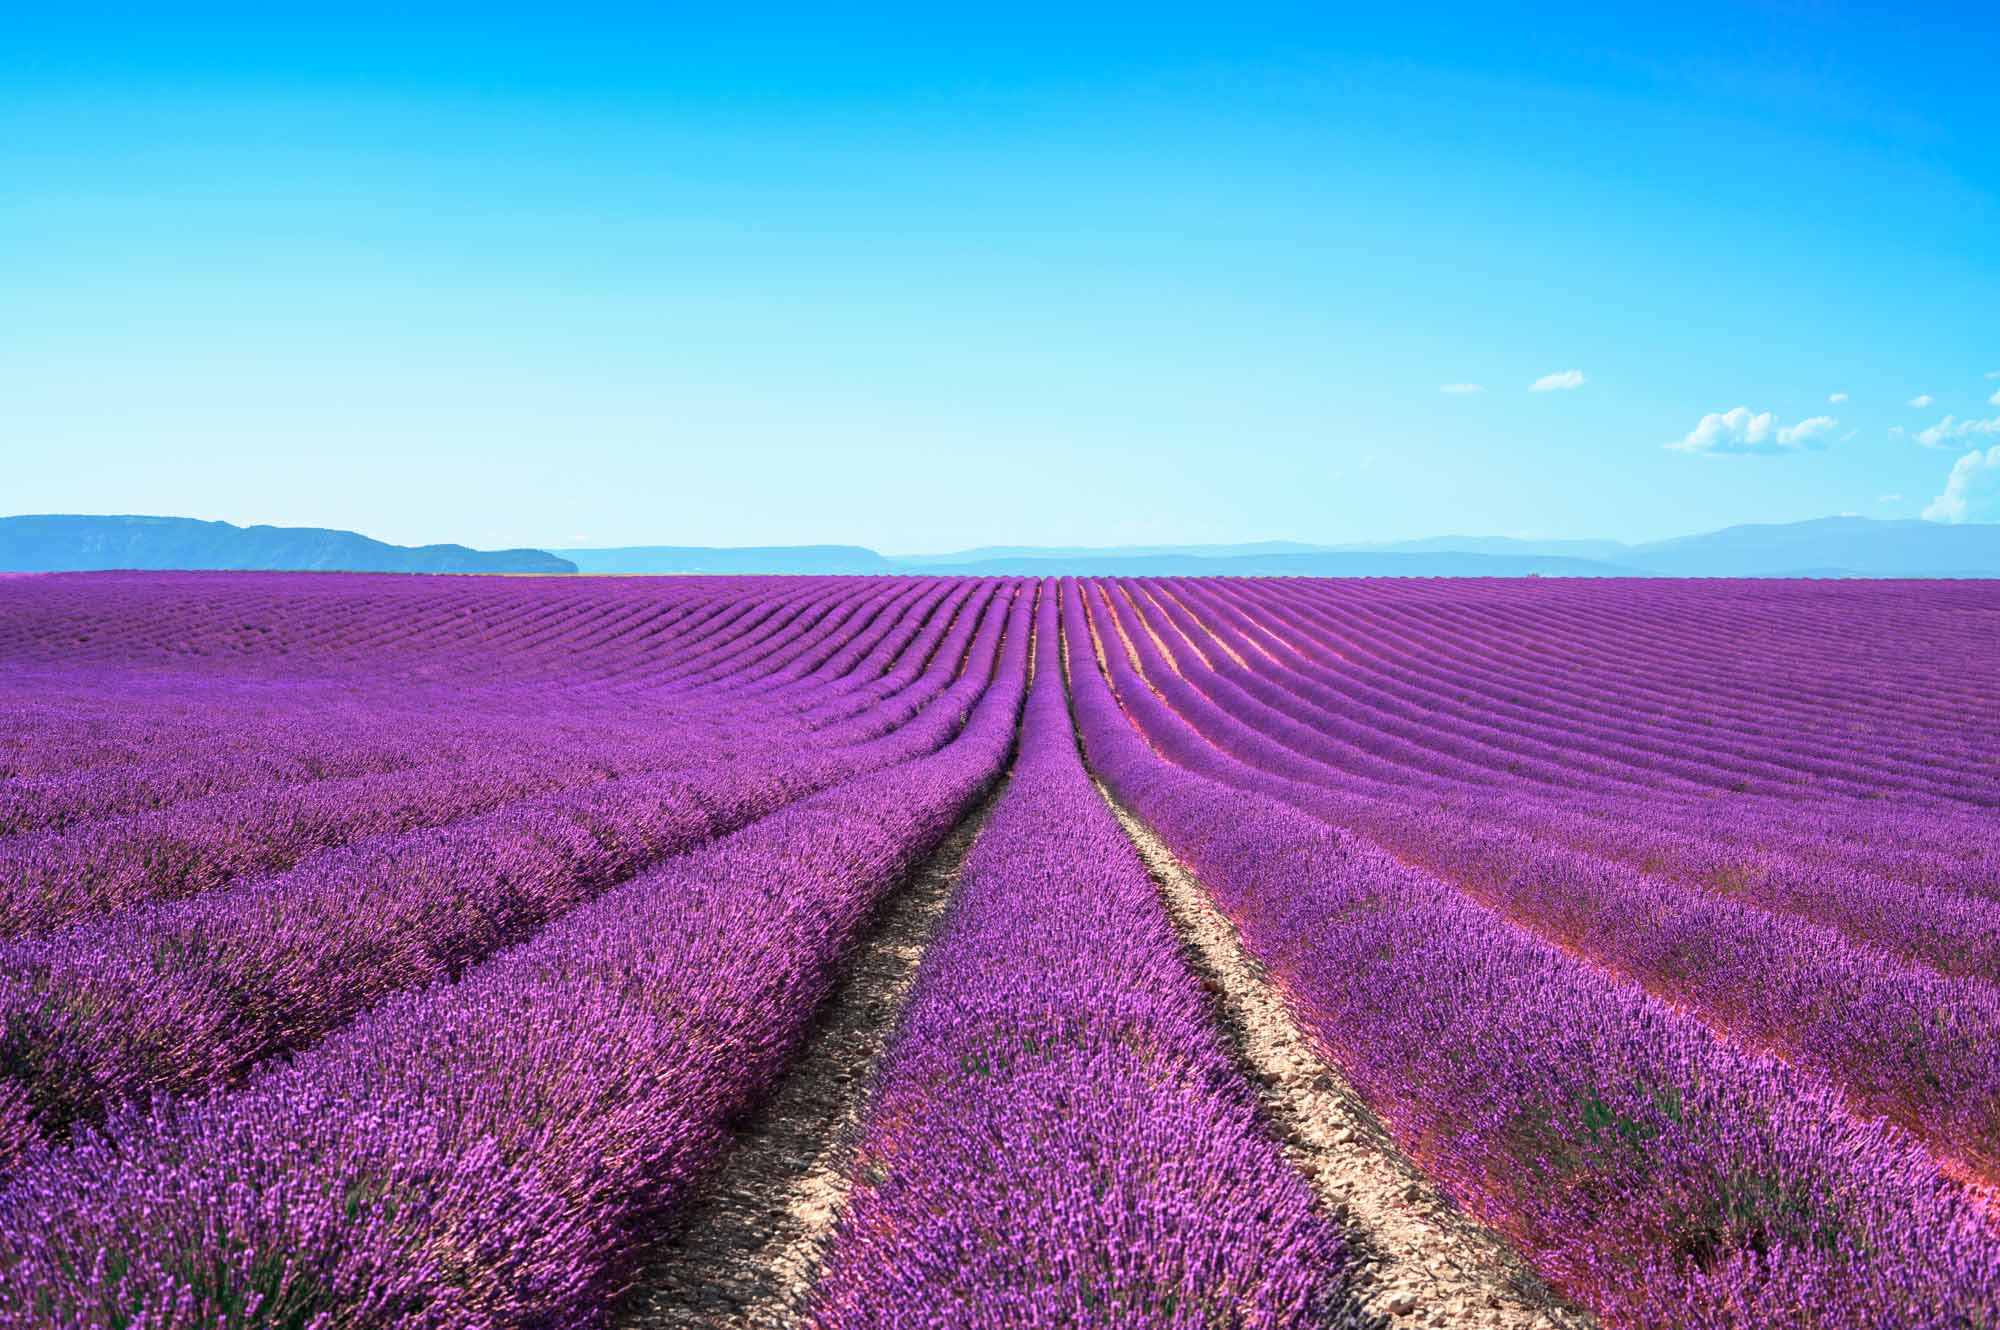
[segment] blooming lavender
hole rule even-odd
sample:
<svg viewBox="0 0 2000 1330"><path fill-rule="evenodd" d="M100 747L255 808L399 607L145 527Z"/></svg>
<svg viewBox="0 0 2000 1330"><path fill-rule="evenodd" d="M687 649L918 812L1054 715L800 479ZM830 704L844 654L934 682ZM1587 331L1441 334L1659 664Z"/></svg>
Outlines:
<svg viewBox="0 0 2000 1330"><path fill-rule="evenodd" d="M1064 589L1078 721L1091 763L1203 879L1287 992L1309 1030L1383 1116L1398 1140L1461 1201L1508 1233L1559 1286L1619 1326L1944 1326L1984 1325L2000 1314L2000 1245L1979 1205L1901 1131L1854 1117L1838 1093L1771 1060L1719 1043L1705 1026L1507 921L1444 883L1257 789L1257 778L1215 779L1235 762L1191 729L1135 728L1131 716L1163 704L1141 685L1113 694L1094 657L1083 596ZM1096 638L1115 674L1126 640Z"/></svg>
<svg viewBox="0 0 2000 1330"><path fill-rule="evenodd" d="M958 671L956 656L932 661L933 686L852 719L818 748L768 745L732 760L654 776L642 775L520 805L446 830L388 839L321 858L284 877L188 901L132 910L46 940L0 945L0 1103L16 1106L0 1123L0 1175L44 1137L63 1137L76 1122L99 1120L115 1104L230 1082L263 1058L307 1046L388 994L445 978L667 855L678 853L845 779L925 755L949 738L984 685L984 669ZM975 664L994 660L1005 619L997 609L984 615L969 657Z"/></svg>
<svg viewBox="0 0 2000 1330"><path fill-rule="evenodd" d="M113 573L0 579L0 1326L569 1326L602 1323L647 1245L703 1187L789 1061L875 907L1005 768L1025 696L1023 748L874 1086L853 1193L810 1312L820 1325L1317 1324L1344 1319L1349 1247L1286 1169L1212 1028L1149 883L1076 762L1063 685L1094 772L1197 872L1312 1038L1434 1180L1609 1326L1970 1328L1999 1324L2000 750L1992 583L1143 579L1047 585L963 578L536 579Z"/></svg>
<svg viewBox="0 0 2000 1330"><path fill-rule="evenodd" d="M1188 724L1217 750L1196 760L1224 780L1262 790L1363 836L1407 862L1424 865L1514 920L1694 1011L1750 1047L1774 1051L1845 1090L1856 1109L1887 1117L1928 1139L1950 1160L2000 1181L2000 1140L1993 1113L2000 1102L2000 993L1987 984L1953 979L1852 944L1833 929L1665 879L1512 829L1494 820L1395 798L1360 799L1324 788L1326 770L1312 756L1317 736L1215 681L1195 660L1174 669L1124 597L1106 594L1098 603L1108 605L1147 672L1124 689L1154 733ZM1155 689L1173 706L1173 717L1146 695ZM1917 922L1913 931L1934 936L1935 923ZM1849 884L1849 896L1866 897L1858 884Z"/></svg>
<svg viewBox="0 0 2000 1330"><path fill-rule="evenodd" d="M448 984L390 999L308 1054L272 1068L239 1091L121 1113L64 1149L35 1153L0 1196L0 1326L124 1327L294 1325L529 1326L598 1324L648 1225L684 1202L729 1146L729 1122L757 1101L785 1065L876 904L945 834L999 772L1011 748L1026 678L1027 598L1014 601L1002 659L959 713L965 724L944 748L815 795L621 887Z"/></svg>
<svg viewBox="0 0 2000 1330"><path fill-rule="evenodd" d="M1343 1244L1256 1119L1255 1100L1223 1049L1146 870L1085 775L1076 751L1063 685L1053 583L1038 610L1035 677L1011 784L965 862L960 890L918 975L896 1041L885 1055L854 1163L855 1195L840 1224L810 1323L822 1329L1112 1323L1125 1326L1332 1326L1341 1314Z"/></svg>

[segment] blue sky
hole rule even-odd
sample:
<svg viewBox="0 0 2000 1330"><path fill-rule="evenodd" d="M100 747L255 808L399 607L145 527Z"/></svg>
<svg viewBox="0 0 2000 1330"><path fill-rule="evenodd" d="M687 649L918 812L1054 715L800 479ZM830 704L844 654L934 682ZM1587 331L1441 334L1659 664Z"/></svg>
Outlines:
<svg viewBox="0 0 2000 1330"><path fill-rule="evenodd" d="M939 8L426 5L420 22L368 3L273 18L266 6L80 4L13 14L0 67L0 512L136 511L355 528L389 540L506 544L856 542L899 553L979 544L1388 539L1453 532L1639 539L1835 513L2000 520L2000 169L2000 103L1978 86L2000 51L2000 20L1974 6L1686 5L1635 18L1617 6L1405 6L1368 17L1320 6L1007 6L959 16ZM1530 390L1572 370L1580 385Z"/></svg>

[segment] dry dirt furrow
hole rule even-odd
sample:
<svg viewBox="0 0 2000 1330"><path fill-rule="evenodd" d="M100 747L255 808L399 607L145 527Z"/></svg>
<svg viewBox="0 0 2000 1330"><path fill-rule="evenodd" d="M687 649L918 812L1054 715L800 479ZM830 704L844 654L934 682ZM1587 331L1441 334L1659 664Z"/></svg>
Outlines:
<svg viewBox="0 0 2000 1330"><path fill-rule="evenodd" d="M1292 1162L1308 1178L1329 1213L1339 1220L1361 1257L1355 1279L1361 1304L1391 1327L1488 1327L1494 1330L1588 1330L1593 1320L1561 1300L1498 1234L1478 1224L1435 1188L1395 1145L1383 1125L1336 1069L1318 1055L1260 964L1244 950L1235 928L1167 847L1099 785L1107 802L1137 847L1158 885L1195 969L1214 993L1219 1021L1257 1091L1269 1122Z"/></svg>
<svg viewBox="0 0 2000 1330"><path fill-rule="evenodd" d="M1004 780L966 817L912 879L890 899L818 1015L802 1055L761 1111L738 1127L736 1143L715 1180L647 1258L617 1321L626 1330L781 1330L795 1324L811 1291L827 1239L848 1195L847 1163L867 1105L875 1063L893 1033L917 969L956 888L964 857L1006 786Z"/></svg>

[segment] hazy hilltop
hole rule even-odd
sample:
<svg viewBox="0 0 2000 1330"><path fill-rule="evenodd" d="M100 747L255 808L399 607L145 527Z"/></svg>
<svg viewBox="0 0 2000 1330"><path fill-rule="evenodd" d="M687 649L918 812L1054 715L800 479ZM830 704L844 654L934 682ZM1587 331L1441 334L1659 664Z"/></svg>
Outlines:
<svg viewBox="0 0 2000 1330"><path fill-rule="evenodd" d="M1599 540L1519 540L1501 537L1443 537L1356 548L1387 552L1455 552L1508 557L1527 555L1569 556L1617 566L1622 572L1672 576L1728 577L1854 576L1859 577L2000 577L2000 524L1948 524L1916 520L1879 520L1845 516L1777 524L1751 524L1653 542L1633 544Z"/></svg>
<svg viewBox="0 0 2000 1330"><path fill-rule="evenodd" d="M0 518L0 570L40 572L114 570L345 571L416 573L572 573L576 565L541 550L480 551L452 543L410 547L392 545L345 530L265 526L238 527L227 522L156 516L31 515Z"/></svg>
<svg viewBox="0 0 2000 1330"><path fill-rule="evenodd" d="M1792 523L1747 525L1636 545L1611 540L1444 536L1397 542L1315 545L1287 542L1234 545L1079 549L993 549L899 559L898 563L963 571L1070 571L1100 575L1209 572L1245 575L1406 576L1559 576L1828 577L2000 577L2000 525L1833 517Z"/></svg>
<svg viewBox="0 0 2000 1330"><path fill-rule="evenodd" d="M986 546L938 553L883 555L861 547L814 546L726 549L667 547L557 551L588 572L668 572L841 573L930 572L975 575L1499 576L1892 577L2000 577L2000 525L1834 517L1784 524L1746 525L1661 541L1631 544L1607 539L1526 539L1486 536L1443 536L1394 542L1321 544L1280 540L1236 544L1092 546Z"/></svg>
<svg viewBox="0 0 2000 1330"><path fill-rule="evenodd" d="M1876 520L1853 517L1832 517L1789 524L1753 524L1631 547L1622 560L1652 571L1682 576L1737 576L1842 575L1888 577L2000 577L2000 524L1946 524L1916 520Z"/></svg>
<svg viewBox="0 0 2000 1330"><path fill-rule="evenodd" d="M889 555L856 545L720 547L658 545L591 549L477 551L459 545L395 546L343 530L251 526L169 517L26 516L0 519L0 571L57 571L114 569L323 570L447 573L538 573L728 575L856 575L1486 577L2000 577L2000 526L1836 517L1785 524L1749 525L1634 545L1611 540L1449 536L1385 543L1316 544L1285 540L1214 545L990 546L941 553Z"/></svg>

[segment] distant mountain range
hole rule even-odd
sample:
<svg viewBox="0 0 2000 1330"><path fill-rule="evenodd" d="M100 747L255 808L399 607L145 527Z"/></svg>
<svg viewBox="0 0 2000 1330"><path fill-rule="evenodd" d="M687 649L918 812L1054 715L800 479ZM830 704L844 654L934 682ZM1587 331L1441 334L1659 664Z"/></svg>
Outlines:
<svg viewBox="0 0 2000 1330"><path fill-rule="evenodd" d="M1609 540L1525 540L1502 537L1447 536L1378 544L1313 544L1280 540L1245 544L1093 547L993 546L940 554L885 556L861 547L777 547L757 550L648 547L620 550L559 550L587 572L943 572L974 575L1500 576L1857 577L2000 577L2000 525L1890 521L1839 517L1784 524L1747 525L1657 542L1630 544Z"/></svg>
<svg viewBox="0 0 2000 1330"><path fill-rule="evenodd" d="M262 526L240 527L224 522L173 517L41 515L0 518L0 570L41 572L128 569L132 570L343 571L426 573L574 573L576 565L540 550L477 551L454 543L404 548L342 530Z"/></svg>
<svg viewBox="0 0 2000 1330"><path fill-rule="evenodd" d="M596 549L477 551L458 545L394 546L341 530L244 526L169 517L23 516L0 519L0 572L129 569L331 570L452 573L742 574L829 574L1371 576L2000 577L2000 525L1832 518L1785 524L1748 525L1652 543L1447 536L1380 544L1313 544L1280 540L1245 544L1093 547L996 546L940 554L887 556L861 546L696 547L648 546Z"/></svg>
<svg viewBox="0 0 2000 1330"><path fill-rule="evenodd" d="M1449 552L1397 553L1323 551L1294 553L1227 554L1174 553L1132 554L1115 549L1074 554L1001 556L958 563L927 563L895 569L915 573L978 575L1179 576L1267 576L1361 577L1556 576L1614 577L1636 575L1634 570L1605 562L1551 556L1466 554Z"/></svg>

